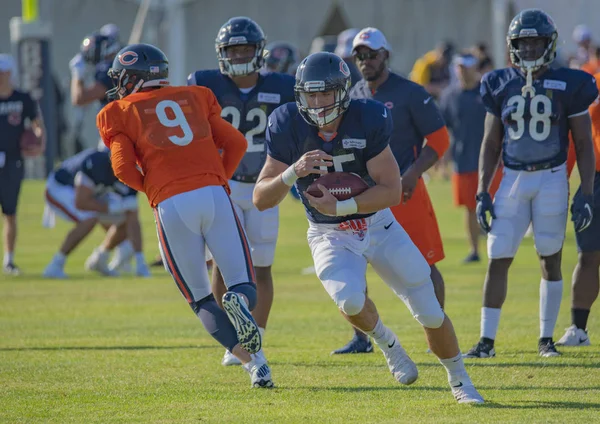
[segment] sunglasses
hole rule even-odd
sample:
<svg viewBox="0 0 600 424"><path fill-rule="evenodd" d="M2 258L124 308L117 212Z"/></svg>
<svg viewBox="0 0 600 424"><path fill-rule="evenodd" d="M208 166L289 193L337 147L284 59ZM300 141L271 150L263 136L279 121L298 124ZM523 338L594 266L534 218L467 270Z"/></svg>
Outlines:
<svg viewBox="0 0 600 424"><path fill-rule="evenodd" d="M377 58L378 57L381 50L377 50L379 51L372 51L363 53L353 52L353 56L360 61L364 61L370 59L372 60Z"/></svg>

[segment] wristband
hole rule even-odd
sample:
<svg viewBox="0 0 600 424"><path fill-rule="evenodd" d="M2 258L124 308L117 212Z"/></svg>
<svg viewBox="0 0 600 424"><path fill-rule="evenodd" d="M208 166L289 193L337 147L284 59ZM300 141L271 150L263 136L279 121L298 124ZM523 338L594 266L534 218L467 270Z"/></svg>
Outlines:
<svg viewBox="0 0 600 424"><path fill-rule="evenodd" d="M293 186L297 179L299 178L296 173L294 168L294 164L293 164L287 168L281 175L282 182L286 185L290 187Z"/></svg>
<svg viewBox="0 0 600 424"><path fill-rule="evenodd" d="M355 214L358 210L358 206L354 198L352 198L342 201L337 201L336 206L336 216L345 216Z"/></svg>

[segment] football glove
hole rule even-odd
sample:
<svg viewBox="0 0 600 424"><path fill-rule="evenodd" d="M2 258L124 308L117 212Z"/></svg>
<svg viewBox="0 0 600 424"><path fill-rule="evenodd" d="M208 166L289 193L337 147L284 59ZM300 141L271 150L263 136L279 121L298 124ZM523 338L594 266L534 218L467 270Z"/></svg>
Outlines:
<svg viewBox="0 0 600 424"><path fill-rule="evenodd" d="M487 212L494 220L496 217L494 211L493 201L489 193L485 192L480 192L476 197L477 202L476 209L476 214L478 222L481 228L488 234L491 229L490 223L488 221Z"/></svg>
<svg viewBox="0 0 600 424"><path fill-rule="evenodd" d="M574 196L571 211L572 216L571 219L574 223L575 231L580 232L586 229L591 224L593 217L594 200L592 195L584 195L578 192L578 195Z"/></svg>

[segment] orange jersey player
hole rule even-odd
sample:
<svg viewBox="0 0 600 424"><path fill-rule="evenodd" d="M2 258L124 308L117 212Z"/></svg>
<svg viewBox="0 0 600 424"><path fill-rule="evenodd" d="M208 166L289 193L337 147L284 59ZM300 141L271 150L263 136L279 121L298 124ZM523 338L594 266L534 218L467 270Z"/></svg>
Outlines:
<svg viewBox="0 0 600 424"><path fill-rule="evenodd" d="M246 138L221 117L221 109L214 95L209 89L201 87L170 87L168 80L168 60L162 51L148 44L133 44L122 49L114 60L109 73L116 87L108 93L114 99L97 116L97 125L103 140L110 149L113 170L118 179L134 189L145 192L154 211L163 262L191 307L211 335L242 362L245 370L250 373L252 387L273 387L271 372L261 348L262 340L258 327L250 312L255 307L257 298L254 271L246 236L228 195L227 181L233 174L246 150ZM227 290L223 297L223 311L212 296L205 261L205 245L209 248L220 266Z"/></svg>

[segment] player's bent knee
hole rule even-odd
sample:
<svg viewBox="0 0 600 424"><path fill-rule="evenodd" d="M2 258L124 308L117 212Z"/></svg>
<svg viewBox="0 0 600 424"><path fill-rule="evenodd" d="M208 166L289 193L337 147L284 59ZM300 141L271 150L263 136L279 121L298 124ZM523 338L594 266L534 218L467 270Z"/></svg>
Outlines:
<svg viewBox="0 0 600 424"><path fill-rule="evenodd" d="M190 306L201 321L206 330L214 339L231 352L234 347L238 344L238 340L236 331L224 310L219 307L213 295L210 295L198 301L190 303Z"/></svg>
<svg viewBox="0 0 600 424"><path fill-rule="evenodd" d="M244 295L248 301L248 307L251 311L255 308L257 301L257 296L256 285L253 283L242 283L229 287L228 289L233 292Z"/></svg>
<svg viewBox="0 0 600 424"><path fill-rule="evenodd" d="M342 299L335 299L338 306L341 311L348 316L352 316L357 315L361 312L364 306L366 299L366 295L362 292L355 292L346 297Z"/></svg>
<svg viewBox="0 0 600 424"><path fill-rule="evenodd" d="M437 300L431 279L429 279L421 282L419 286L408 288L406 294L408 306L414 318L424 327L433 329L441 327L445 318L445 314Z"/></svg>

